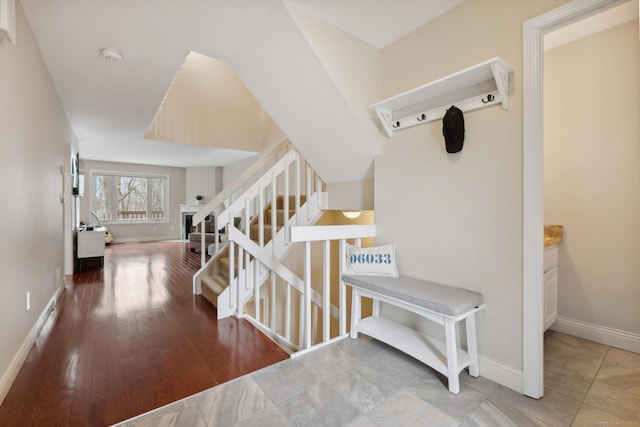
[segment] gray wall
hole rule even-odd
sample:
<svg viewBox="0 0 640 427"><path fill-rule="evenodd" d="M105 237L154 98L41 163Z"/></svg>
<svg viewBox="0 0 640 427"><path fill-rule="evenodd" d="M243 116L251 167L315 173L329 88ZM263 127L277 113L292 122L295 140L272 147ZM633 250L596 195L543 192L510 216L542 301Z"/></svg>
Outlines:
<svg viewBox="0 0 640 427"><path fill-rule="evenodd" d="M0 227L3 243L0 247L0 257L3 274L0 307L0 401L22 362L20 354L25 355L29 348L21 347L29 335L34 332L37 321L64 278L64 257L65 243L69 244L71 233L63 233L64 223L69 223L72 201L69 189L64 187L64 182L70 183L69 177L60 172L70 168L71 147L76 141L69 128L64 111L40 54L37 44L23 13L20 2L16 2L17 45L0 40L0 178L4 184L0 189L2 208ZM31 296L31 310L25 311L25 295L28 290ZM61 193L66 193L66 205L60 202Z"/></svg>
<svg viewBox="0 0 640 427"><path fill-rule="evenodd" d="M447 155L444 146L441 121L399 131L386 141L375 165L375 209L378 234L377 243L396 242L398 267L405 274L478 291L483 294L488 307L478 315L478 333L481 373L514 388L521 386L522 366L522 117L522 23L560 5L563 1L521 1L483 0L468 1L388 47L382 51L382 100L494 57L499 56L514 68L511 84L510 109L505 112L500 105L465 114L466 134L464 148L460 154ZM426 327L419 320L390 311L386 313L418 327Z"/></svg>

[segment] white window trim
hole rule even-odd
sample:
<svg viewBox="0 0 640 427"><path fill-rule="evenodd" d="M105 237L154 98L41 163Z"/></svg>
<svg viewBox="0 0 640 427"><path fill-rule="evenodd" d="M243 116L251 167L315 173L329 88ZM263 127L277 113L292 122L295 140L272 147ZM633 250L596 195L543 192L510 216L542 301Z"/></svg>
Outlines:
<svg viewBox="0 0 640 427"><path fill-rule="evenodd" d="M165 214L163 219L126 220L121 220L101 221L105 225L138 225L149 224L170 223L170 176L167 174L149 173L122 171L92 170L90 173L90 195L89 200L90 210L95 210L95 194L96 190L95 175L116 176L141 177L146 178L157 178L166 179L165 192Z"/></svg>

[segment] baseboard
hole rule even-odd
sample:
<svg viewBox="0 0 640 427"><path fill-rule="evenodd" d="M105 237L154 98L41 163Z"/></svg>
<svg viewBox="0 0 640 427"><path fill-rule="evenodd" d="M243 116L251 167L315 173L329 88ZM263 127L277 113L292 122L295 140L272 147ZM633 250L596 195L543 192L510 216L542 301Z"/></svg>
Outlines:
<svg viewBox="0 0 640 427"><path fill-rule="evenodd" d="M557 320L550 328L551 330L563 333L617 348L637 353L640 353L640 334L633 333L607 327L564 317L558 316Z"/></svg>
<svg viewBox="0 0 640 427"><path fill-rule="evenodd" d="M523 375L522 371L501 364L486 357L479 355L479 368L481 376L517 392L523 394Z"/></svg>
<svg viewBox="0 0 640 427"><path fill-rule="evenodd" d="M114 238L113 243L117 244L130 243L154 242L160 241L175 240L180 240L180 236L171 235L169 236L157 236L141 237L119 238Z"/></svg>
<svg viewBox="0 0 640 427"><path fill-rule="evenodd" d="M56 302L64 288L64 283L63 286L59 286L22 344L0 380L0 405L9 391L19 371L26 359L31 349L53 309L55 308Z"/></svg>
<svg viewBox="0 0 640 427"><path fill-rule="evenodd" d="M636 353L640 353L640 334L623 331L603 326L575 320L559 316L556 322L551 326L551 330L563 333ZM519 393L523 393L523 375L522 371L505 366L486 357L479 355L479 364L481 376L511 389Z"/></svg>

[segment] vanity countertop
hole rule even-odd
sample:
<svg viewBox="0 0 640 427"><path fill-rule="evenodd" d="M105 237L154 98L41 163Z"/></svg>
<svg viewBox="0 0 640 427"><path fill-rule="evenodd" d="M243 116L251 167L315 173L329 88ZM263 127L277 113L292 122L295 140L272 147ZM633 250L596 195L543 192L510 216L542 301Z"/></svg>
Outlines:
<svg viewBox="0 0 640 427"><path fill-rule="evenodd" d="M562 242L563 232L563 225L544 225L544 245L545 249L551 246L558 244Z"/></svg>

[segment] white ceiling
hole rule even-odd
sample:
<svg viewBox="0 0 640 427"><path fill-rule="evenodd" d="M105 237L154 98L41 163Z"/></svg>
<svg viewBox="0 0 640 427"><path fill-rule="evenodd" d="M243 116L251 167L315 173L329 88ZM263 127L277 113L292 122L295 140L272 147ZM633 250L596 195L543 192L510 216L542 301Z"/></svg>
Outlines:
<svg viewBox="0 0 640 427"><path fill-rule="evenodd" d="M175 76L189 51L199 52L244 68L235 70L288 136L309 134L308 123L299 123L297 128L290 123L283 127L285 117L300 121L292 109L296 99L274 106L273 97L279 97L286 84L281 86L279 93L269 87L270 81L250 74L260 72L247 57L265 55L255 46L271 36L277 46L279 36L291 43L293 32L279 34L281 24L288 25L281 16L285 1L292 3L378 48L382 48L463 2L463 0L194 0L185 3L171 0L20 0L73 129L79 140L79 150L82 158L121 162L175 166L220 166L252 156L253 152L143 139ZM313 130L315 141L309 141L311 147L332 139L364 139L355 129L334 129L331 135L319 125ZM118 63L107 63L98 52L105 47L116 48L124 58ZM269 65L269 57L254 61ZM298 84L310 86L303 78ZM315 89L324 95L324 86ZM345 119L342 126L348 126L350 122ZM273 25L278 18L280 27ZM336 110L332 104L327 110ZM279 52L286 58L287 52Z"/></svg>
<svg viewBox="0 0 640 427"><path fill-rule="evenodd" d="M377 48L381 49L412 32L423 25L462 3L465 0L321 0L289 0L290 2L303 8L308 12L351 34Z"/></svg>
<svg viewBox="0 0 640 427"><path fill-rule="evenodd" d="M253 152L223 149L144 139L145 134L177 71L189 51L197 51L226 61L257 30L274 8L282 7L282 0L236 0L232 2L220 0L192 0L185 2L162 0L64 0L21 0L25 13L39 44L43 57L79 142L79 150L83 158L110 161L184 167L193 166L220 166L251 156ZM463 0L297 0L292 2L377 47L381 47L403 36L454 6ZM122 52L123 58L119 63L107 63L98 52L106 46Z"/></svg>

